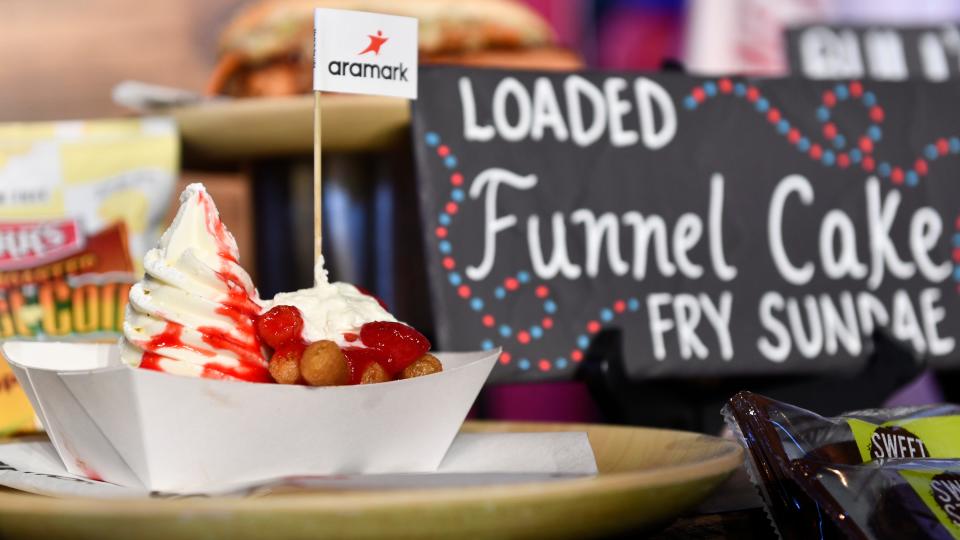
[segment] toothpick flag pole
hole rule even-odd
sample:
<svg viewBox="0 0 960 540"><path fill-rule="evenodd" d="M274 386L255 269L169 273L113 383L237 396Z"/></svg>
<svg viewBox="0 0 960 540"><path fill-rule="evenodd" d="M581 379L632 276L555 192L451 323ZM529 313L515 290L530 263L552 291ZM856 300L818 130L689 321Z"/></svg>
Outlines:
<svg viewBox="0 0 960 540"><path fill-rule="evenodd" d="M415 100L417 95L418 41L418 19L373 13L319 8L315 10L314 59L314 232L315 262L320 264L322 249L322 177L321 156L322 144L321 99L322 91L387 96Z"/></svg>
<svg viewBox="0 0 960 540"><path fill-rule="evenodd" d="M322 146L321 98L322 92L315 91L314 114L314 167L313 182L314 204L314 252L315 264L320 264L322 253L322 160L321 156Z"/></svg>

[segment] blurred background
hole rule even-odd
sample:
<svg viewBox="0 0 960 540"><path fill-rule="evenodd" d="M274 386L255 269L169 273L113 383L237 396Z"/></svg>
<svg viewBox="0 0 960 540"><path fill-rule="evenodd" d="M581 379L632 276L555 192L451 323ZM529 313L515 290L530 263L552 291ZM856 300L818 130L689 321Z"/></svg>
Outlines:
<svg viewBox="0 0 960 540"><path fill-rule="evenodd" d="M0 122L83 120L143 114L173 114L181 129L180 182L202 178L212 192L263 295L310 285L312 241L310 194L312 171L309 107L309 37L305 45L297 25L306 5L353 6L354 2L251 2L247 0L175 0L130 2L126 0L3 0L0 21ZM496 37L480 43L461 38L467 30L443 28L437 42L421 42L423 64L454 64L549 69L685 70L694 74L734 73L767 76L788 76L799 61L787 52L788 28L814 24L932 28L949 68L927 63L927 76L941 79L956 73L960 41L953 26L940 27L943 21L960 21L960 2L948 0L531 0L514 2L469 1L460 3L484 14ZM417 235L416 190L408 136L402 128L388 137L360 132L364 121L338 122L335 111L325 158L324 220L331 234L327 246L333 277L357 283L379 294L401 318L429 332L432 324L423 267L417 264L422 247ZM489 389L478 413L489 417L562 420L595 420L601 415L580 382L505 386ZM866 39L861 59L822 64L797 75L871 77L898 80L914 75L909 66L875 60L890 41ZM894 399L893 403L943 399L944 385L927 376ZM411 1L369 3L421 17L421 41L437 12ZM369 109L358 114L349 108L343 115L369 114L404 125L405 111ZM839 39L822 57L836 60L848 53ZM225 95L237 98L235 104L198 110L197 103L226 103ZM118 85L127 80L158 86ZM259 124L261 115L280 120ZM264 100L250 106L244 103L253 97Z"/></svg>

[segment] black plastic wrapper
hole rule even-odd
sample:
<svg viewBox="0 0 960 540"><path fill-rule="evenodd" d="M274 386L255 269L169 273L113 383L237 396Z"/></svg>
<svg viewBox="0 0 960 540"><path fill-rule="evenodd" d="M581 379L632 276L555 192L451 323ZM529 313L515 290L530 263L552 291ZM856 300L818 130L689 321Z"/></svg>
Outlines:
<svg viewBox="0 0 960 540"><path fill-rule="evenodd" d="M800 484L845 537L868 540L893 539L917 539L960 540L960 460L899 460L881 461L857 466L829 464L814 460L798 459L792 463L792 471Z"/></svg>
<svg viewBox="0 0 960 540"><path fill-rule="evenodd" d="M723 409L724 419L747 450L747 471L760 491L779 536L786 539L845 538L846 534L839 531L823 514L819 505L796 480L792 462L802 459L809 463L856 466L879 459L900 459L960 458L960 406L946 405L857 411L833 418L822 417L812 412L748 392L741 392L734 396Z"/></svg>

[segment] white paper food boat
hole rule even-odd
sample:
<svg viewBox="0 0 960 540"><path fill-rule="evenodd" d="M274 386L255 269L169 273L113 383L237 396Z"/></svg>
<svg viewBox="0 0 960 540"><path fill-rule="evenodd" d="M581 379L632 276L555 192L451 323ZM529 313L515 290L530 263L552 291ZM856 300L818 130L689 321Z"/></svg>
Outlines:
<svg viewBox="0 0 960 540"><path fill-rule="evenodd" d="M371 385L314 388L310 387L234 382L184 377L120 365L118 349L115 345L29 342L5 342L1 348L69 472L119 484L171 492L200 491L291 476L360 473L430 472L438 467L496 361L500 351L438 354L445 371L429 376Z"/></svg>

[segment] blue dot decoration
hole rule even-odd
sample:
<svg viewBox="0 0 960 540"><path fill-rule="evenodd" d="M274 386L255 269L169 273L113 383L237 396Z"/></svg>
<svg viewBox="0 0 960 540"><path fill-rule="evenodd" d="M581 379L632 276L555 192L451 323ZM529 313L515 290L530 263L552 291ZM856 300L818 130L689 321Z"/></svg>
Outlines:
<svg viewBox="0 0 960 540"><path fill-rule="evenodd" d="M539 326L535 325L530 328L529 331L530 334L533 339L540 339L544 333L543 329Z"/></svg>
<svg viewBox="0 0 960 540"><path fill-rule="evenodd" d="M919 179L918 174L913 170L909 170L905 175L905 181L907 185L912 186L917 186Z"/></svg>
<svg viewBox="0 0 960 540"><path fill-rule="evenodd" d="M439 224L443 226L448 226L451 222L451 218L449 214L445 213L441 213L438 219Z"/></svg>
<svg viewBox="0 0 960 540"><path fill-rule="evenodd" d="M462 202L465 198L465 194L463 190L458 188L451 191L451 197L454 201L458 202Z"/></svg>
<svg viewBox="0 0 960 540"><path fill-rule="evenodd" d="M525 271L521 271L517 273L517 280L521 283L528 283L530 280L530 276L529 272Z"/></svg>
<svg viewBox="0 0 960 540"><path fill-rule="evenodd" d="M561 357L556 359L554 364L557 369L565 369L568 365L568 361L564 358Z"/></svg>
<svg viewBox="0 0 960 540"><path fill-rule="evenodd" d="M827 122L830 118L830 112L828 108L824 106L819 106L816 111L816 115L817 119L821 122Z"/></svg>
<svg viewBox="0 0 960 540"><path fill-rule="evenodd" d="M960 233L956 233L953 237L953 245L956 247L960 247Z"/></svg>
<svg viewBox="0 0 960 540"><path fill-rule="evenodd" d="M871 125L867 130L867 135L875 142L880 141L882 136L882 132L878 125Z"/></svg>
<svg viewBox="0 0 960 540"><path fill-rule="evenodd" d="M549 314L553 314L557 311L557 307L556 303L552 300L546 300L544 303L544 308L545 312Z"/></svg>
<svg viewBox="0 0 960 540"><path fill-rule="evenodd" d="M530 361L526 358L521 358L517 363L518 368L522 370L528 370L531 366Z"/></svg>
<svg viewBox="0 0 960 540"><path fill-rule="evenodd" d="M849 96L848 89L846 85L841 84L837 84L834 89L834 93L838 100L846 100Z"/></svg>
<svg viewBox="0 0 960 540"><path fill-rule="evenodd" d="M606 322L610 322L614 316L613 311L608 308L604 308L600 313L600 317L602 321Z"/></svg>
<svg viewBox="0 0 960 540"><path fill-rule="evenodd" d="M484 303L482 299L478 297L471 298L470 304L471 308L475 311L480 311L484 308Z"/></svg>
<svg viewBox="0 0 960 540"><path fill-rule="evenodd" d="M588 336L584 335L580 335L577 339L577 344L578 348L582 349L586 349L589 345L590 341Z"/></svg>
<svg viewBox="0 0 960 540"><path fill-rule="evenodd" d="M862 158L862 152L858 149L852 149L849 153L850 161L855 164L860 162Z"/></svg>
<svg viewBox="0 0 960 540"><path fill-rule="evenodd" d="M799 151L806 152L810 147L810 140L805 137L801 137L797 143L797 147Z"/></svg>
<svg viewBox="0 0 960 540"><path fill-rule="evenodd" d="M683 101L684 107L689 110L695 110L697 106L697 102L693 96L686 96Z"/></svg>
<svg viewBox="0 0 960 540"><path fill-rule="evenodd" d="M445 254L449 254L451 252L452 248L452 247L449 241L445 240L439 242L438 247L441 253Z"/></svg>
<svg viewBox="0 0 960 540"><path fill-rule="evenodd" d="M766 112L769 108L769 101L765 98L760 97L756 102L755 105L756 110L761 113Z"/></svg>
<svg viewBox="0 0 960 540"><path fill-rule="evenodd" d="M448 277L449 281L453 286L457 286L461 284L462 280L462 279L459 273L455 272L451 272Z"/></svg>
<svg viewBox="0 0 960 540"><path fill-rule="evenodd" d="M960 138L954 136L949 139L949 146L950 152L955 154L960 152Z"/></svg>
<svg viewBox="0 0 960 540"><path fill-rule="evenodd" d="M741 97L745 96L746 92L746 85L741 82L737 82L734 87L734 95Z"/></svg>
<svg viewBox="0 0 960 540"><path fill-rule="evenodd" d="M635 298L630 298L627 303L627 306L630 311L634 312L638 311L639 307L639 300Z"/></svg>
<svg viewBox="0 0 960 540"><path fill-rule="evenodd" d="M876 104L876 95L871 92L865 92L862 97L862 101L865 106L870 107Z"/></svg>
<svg viewBox="0 0 960 540"><path fill-rule="evenodd" d="M939 152L934 144L928 144L924 149L924 154L927 159L931 160L935 160L939 156Z"/></svg>
<svg viewBox="0 0 960 540"><path fill-rule="evenodd" d="M494 348L494 344L491 340L487 339L482 342L481 346L483 350L490 350Z"/></svg>
<svg viewBox="0 0 960 540"><path fill-rule="evenodd" d="M452 169L456 167L458 162L456 157L452 155L448 155L444 160L444 164L447 168Z"/></svg>
<svg viewBox="0 0 960 540"><path fill-rule="evenodd" d="M428 146L435 146L439 144L440 140L439 135L434 132L427 132L425 135L425 141Z"/></svg>
<svg viewBox="0 0 960 540"><path fill-rule="evenodd" d="M703 88L705 93L709 96L715 96L717 92L717 87L715 83L711 81L707 81L709 82L704 83Z"/></svg>
<svg viewBox="0 0 960 540"><path fill-rule="evenodd" d="M960 281L960 266L958 266L954 268L953 279L956 281Z"/></svg>
<svg viewBox="0 0 960 540"><path fill-rule="evenodd" d="M789 132L790 126L790 122L785 119L780 119L777 124L777 130L781 135L785 135Z"/></svg>
<svg viewBox="0 0 960 540"><path fill-rule="evenodd" d="M891 168L890 164L886 162L881 162L877 167L877 172L882 176L889 176L891 172Z"/></svg>
<svg viewBox="0 0 960 540"><path fill-rule="evenodd" d="M821 160L824 165L829 166L833 166L835 159L835 155L831 150L827 150L823 152Z"/></svg>
<svg viewBox="0 0 960 540"><path fill-rule="evenodd" d="M507 338L511 336L512 334L512 330L509 326L505 325L501 325L499 328L499 332L502 337Z"/></svg>
<svg viewBox="0 0 960 540"><path fill-rule="evenodd" d="M506 292L504 288L502 287L498 287L494 290L494 294L497 299L502 299L506 296Z"/></svg>
<svg viewBox="0 0 960 540"><path fill-rule="evenodd" d="M846 144L846 138L842 135L839 134L834 137L833 144L836 149L843 149Z"/></svg>

